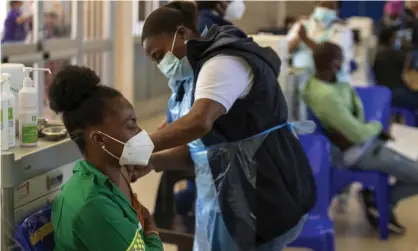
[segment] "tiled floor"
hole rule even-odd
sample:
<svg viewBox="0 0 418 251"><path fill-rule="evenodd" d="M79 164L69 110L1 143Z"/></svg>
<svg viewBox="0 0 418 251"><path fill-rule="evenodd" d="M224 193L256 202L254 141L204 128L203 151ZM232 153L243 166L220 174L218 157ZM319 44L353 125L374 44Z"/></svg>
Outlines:
<svg viewBox="0 0 418 251"><path fill-rule="evenodd" d="M418 196L403 202L398 207L397 212L400 222L404 224L407 228L407 235L400 237L394 236L390 236L389 241L380 241L377 233L369 227L364 217L357 198L355 189L353 189L348 208L346 213L338 213L333 210L332 215L335 223L336 239L336 251L418 251ZM138 194L143 204L153 212L157 188L159 182L160 174L152 173L134 184L134 189ZM161 115L154 118L146 120L140 122L141 127L149 131L153 131L163 118ZM177 251L176 247L165 245L165 251Z"/></svg>

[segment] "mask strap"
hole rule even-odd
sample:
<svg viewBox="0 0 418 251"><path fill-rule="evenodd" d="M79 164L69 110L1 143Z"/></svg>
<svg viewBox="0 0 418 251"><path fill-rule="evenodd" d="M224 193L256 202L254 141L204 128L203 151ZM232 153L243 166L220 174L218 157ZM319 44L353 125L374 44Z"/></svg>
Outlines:
<svg viewBox="0 0 418 251"><path fill-rule="evenodd" d="M106 149L104 145L103 144L102 149L111 156L118 160L120 159L120 158L116 156Z"/></svg>
<svg viewBox="0 0 418 251"><path fill-rule="evenodd" d="M174 46L176 39L178 31L178 29L175 33L172 44L171 49L171 51L169 52L173 53Z"/></svg>
<svg viewBox="0 0 418 251"><path fill-rule="evenodd" d="M104 133L100 131L97 132L117 142L123 145L127 145L125 143L115 138Z"/></svg>

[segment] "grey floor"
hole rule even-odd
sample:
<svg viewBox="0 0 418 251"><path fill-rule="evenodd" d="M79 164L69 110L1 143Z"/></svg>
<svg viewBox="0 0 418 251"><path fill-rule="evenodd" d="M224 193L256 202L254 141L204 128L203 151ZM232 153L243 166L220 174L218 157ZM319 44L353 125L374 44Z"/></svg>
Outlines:
<svg viewBox="0 0 418 251"><path fill-rule="evenodd" d="M334 218L336 237L336 251L418 251L418 196L412 198L405 201L401 202L397 209L397 214L400 222L404 224L407 228L407 234L401 237L390 236L389 241L383 241L379 240L378 233L370 228L364 217L357 198L357 186L352 189L348 206L345 212L338 212L334 207L331 213L333 220ZM160 174L153 172L140 180L133 185L134 189L141 201L150 211L154 210L154 206L157 188L160 178ZM149 132L153 131L162 120L164 116L156 116L155 118L140 121L140 126ZM165 244L165 251L177 251L176 247ZM304 250L302 249L288 249L291 250Z"/></svg>

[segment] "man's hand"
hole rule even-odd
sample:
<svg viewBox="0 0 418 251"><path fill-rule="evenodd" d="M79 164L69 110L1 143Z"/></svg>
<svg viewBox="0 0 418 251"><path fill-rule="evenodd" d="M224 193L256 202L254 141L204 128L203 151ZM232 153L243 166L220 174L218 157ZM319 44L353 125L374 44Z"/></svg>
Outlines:
<svg viewBox="0 0 418 251"><path fill-rule="evenodd" d="M391 134L387 132L383 131L379 134L378 138L383 141L393 141L395 140Z"/></svg>
<svg viewBox="0 0 418 251"><path fill-rule="evenodd" d="M131 175L131 183L133 183L137 181L140 178L150 173L154 168L152 164L150 162L150 164L144 167L145 166L130 166L132 167L127 169L130 170L131 170L132 174Z"/></svg>
<svg viewBox="0 0 418 251"><path fill-rule="evenodd" d="M167 126L168 123L167 118L163 118L165 119L159 124L158 129L161 129Z"/></svg>

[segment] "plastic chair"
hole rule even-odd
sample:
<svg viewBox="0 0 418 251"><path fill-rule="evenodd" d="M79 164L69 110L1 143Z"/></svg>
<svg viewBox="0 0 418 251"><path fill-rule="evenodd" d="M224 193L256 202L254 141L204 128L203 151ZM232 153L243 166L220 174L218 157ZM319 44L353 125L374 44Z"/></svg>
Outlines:
<svg viewBox="0 0 418 251"><path fill-rule="evenodd" d="M370 172L343 167L341 168L333 166L332 171L332 196L341 192L343 188L355 182L360 182L364 188L370 188L374 190L376 203L377 208L379 212L379 230L381 239L384 240L388 239L389 232L388 228L390 213L388 203L389 193L389 189L388 185L389 179L388 175L380 172ZM361 87L355 88L363 104L366 121L377 120L381 122L385 130L389 130L390 120L390 109L391 93L388 88L381 86L372 86L368 87ZM318 121L311 111L309 114L314 121Z"/></svg>
<svg viewBox="0 0 418 251"><path fill-rule="evenodd" d="M404 108L391 107L391 114L394 115L399 115L403 117L406 125L413 127L417 126L418 123L417 122L416 115L414 111Z"/></svg>
<svg viewBox="0 0 418 251"><path fill-rule="evenodd" d="M50 220L51 216L51 207L49 206L36 212L27 217L23 222L19 224L15 233L15 238L17 243L23 251L53 251L55 246L53 228L52 224Z"/></svg>
<svg viewBox="0 0 418 251"><path fill-rule="evenodd" d="M330 179L331 177L331 171L329 159L330 151L330 146L328 140L323 136L319 134L313 134L309 135L300 135L300 141L306 153L312 168L317 186L317 200L315 206L310 213L307 221L300 235L289 247L296 247L309 248L315 251L335 251L334 240L334 235L333 224L328 215L329 200L331 189Z"/></svg>

